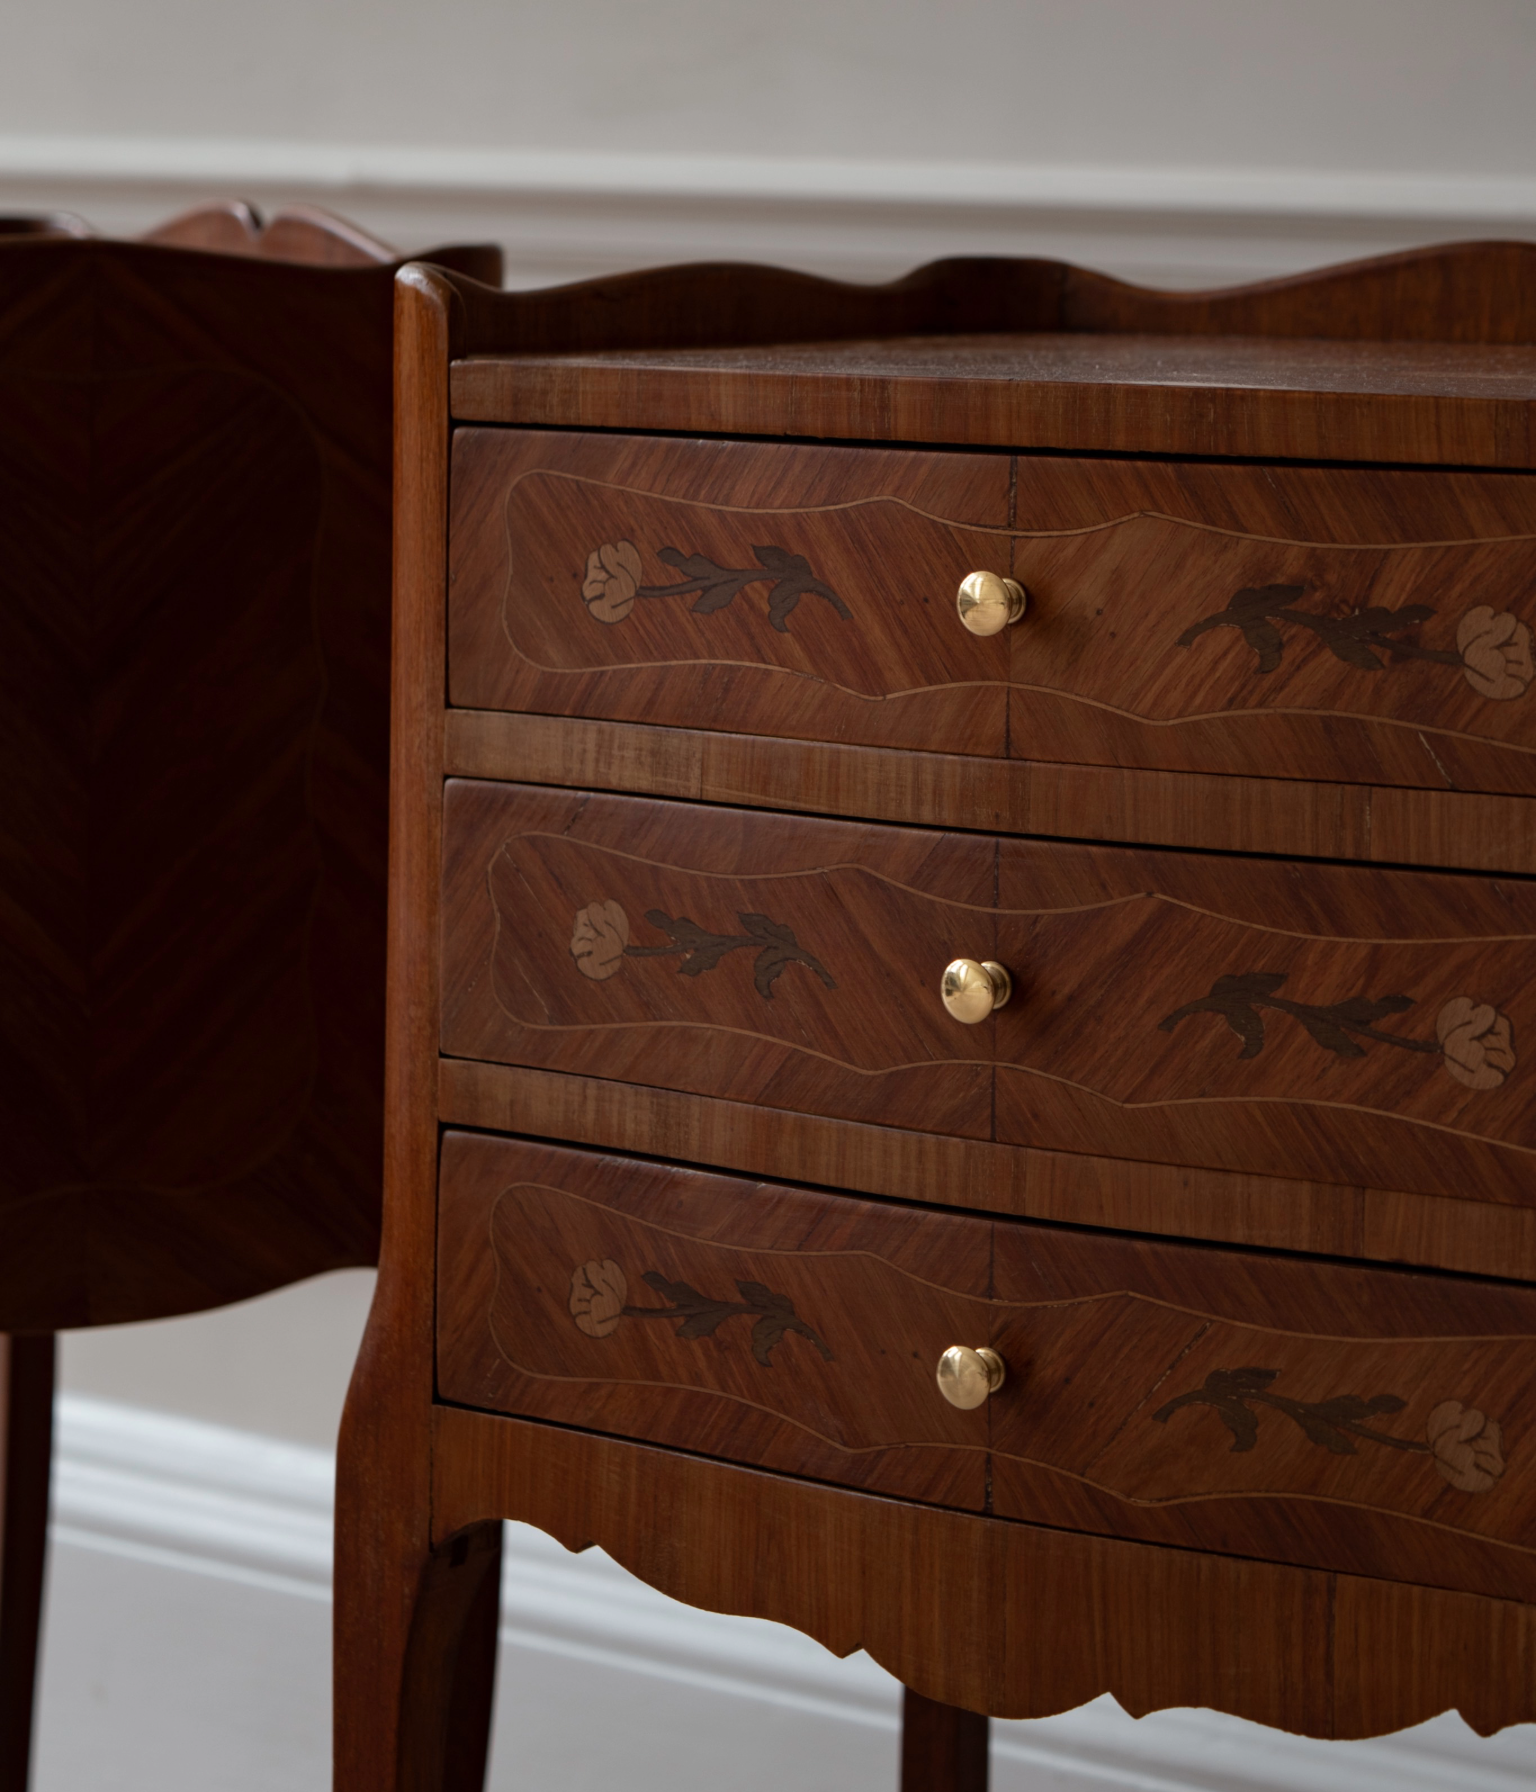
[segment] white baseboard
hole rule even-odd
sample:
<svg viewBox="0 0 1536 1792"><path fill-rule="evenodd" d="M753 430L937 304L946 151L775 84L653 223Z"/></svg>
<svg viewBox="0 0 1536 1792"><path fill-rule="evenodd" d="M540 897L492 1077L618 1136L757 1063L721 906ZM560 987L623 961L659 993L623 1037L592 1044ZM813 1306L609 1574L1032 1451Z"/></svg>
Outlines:
<svg viewBox="0 0 1536 1792"><path fill-rule="evenodd" d="M332 1459L324 1452L106 1401L64 1394L59 1402L53 1533L57 1542L317 1600L329 1599ZM1207 1711L1173 1711L1134 1722L1106 1697L1078 1711L1035 1723L994 1725L994 1759L998 1784L1156 1792L1524 1792L1536 1777L1536 1729L1522 1727L1485 1742L1450 1715L1391 1739L1328 1745L1268 1731ZM895 1729L899 1690L889 1676L863 1656L837 1665L817 1644L783 1627L697 1611L657 1595L595 1550L576 1556L529 1527L511 1526L507 1538L502 1631L508 1644L690 1686L696 1696L756 1700L852 1725Z"/></svg>
<svg viewBox="0 0 1536 1792"><path fill-rule="evenodd" d="M551 284L634 267L701 259L738 259L785 264L855 279L885 279L939 256L960 254L1049 255L1152 284L1198 286L1269 277L1355 257L1460 237L1536 237L1536 179L1228 168L1089 167L839 160L762 156L591 153L181 138L0 136L0 210L69 208L107 232L131 234L209 196L237 195L270 207L299 200L329 206L408 251L446 240L493 240L503 244L512 286Z"/></svg>

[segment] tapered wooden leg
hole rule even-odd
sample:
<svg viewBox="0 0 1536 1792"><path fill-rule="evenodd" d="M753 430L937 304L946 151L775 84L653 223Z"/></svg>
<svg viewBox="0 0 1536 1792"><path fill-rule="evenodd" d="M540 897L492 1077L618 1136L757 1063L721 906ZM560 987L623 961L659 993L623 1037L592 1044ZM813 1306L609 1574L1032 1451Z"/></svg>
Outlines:
<svg viewBox="0 0 1536 1792"><path fill-rule="evenodd" d="M430 1792L482 1792L488 1752L494 1693L501 1578L502 1525L480 1524L460 1534L433 1555L424 1576L406 1662L402 1739L404 1758L412 1765L404 1784ZM441 1781L435 1777L441 1760Z"/></svg>
<svg viewBox="0 0 1536 1792"><path fill-rule="evenodd" d="M904 1689L900 1792L987 1792L989 1770L989 1720L984 1716L931 1700L909 1689Z"/></svg>
<svg viewBox="0 0 1536 1792"><path fill-rule="evenodd" d="M28 1784L47 1538L56 1344L52 1335L0 1335L0 1792L25 1792Z"/></svg>
<svg viewBox="0 0 1536 1792"><path fill-rule="evenodd" d="M365 1564L369 1542L353 1530L346 1548L338 1525L335 1686L336 1792L482 1792L493 1704L500 1594L501 1524L477 1524L390 1575L376 1556Z"/></svg>

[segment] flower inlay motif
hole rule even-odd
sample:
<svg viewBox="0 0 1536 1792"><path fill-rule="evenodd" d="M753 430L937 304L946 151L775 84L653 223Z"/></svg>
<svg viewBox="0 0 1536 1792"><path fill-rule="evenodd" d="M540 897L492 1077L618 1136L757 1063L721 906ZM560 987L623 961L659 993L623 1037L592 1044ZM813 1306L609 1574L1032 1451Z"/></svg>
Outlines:
<svg viewBox="0 0 1536 1792"><path fill-rule="evenodd" d="M629 937L629 924L624 910L615 900L594 902L577 912L574 923L570 952L578 970L584 976L595 981L605 980L620 970Z"/></svg>
<svg viewBox="0 0 1536 1792"><path fill-rule="evenodd" d="M1280 625L1307 630L1338 659L1359 670L1378 671L1416 659L1458 667L1478 694L1495 701L1521 697L1536 675L1530 627L1511 612L1497 612L1489 605L1476 605L1462 616L1457 626L1455 651L1425 646L1404 634L1431 620L1437 612L1427 605L1411 604L1399 608L1367 607L1339 617L1296 608L1306 589L1304 585L1277 584L1238 590L1223 610L1201 619L1179 635L1177 644L1190 647L1201 635L1218 628L1236 628L1257 657L1257 673L1269 674L1282 664L1286 642Z"/></svg>
<svg viewBox="0 0 1536 1792"><path fill-rule="evenodd" d="M1251 1452L1259 1442L1258 1408L1269 1407L1297 1425L1310 1442L1337 1455L1356 1455L1359 1442L1432 1457L1439 1474L1456 1489L1467 1493L1488 1492L1505 1470L1501 1426L1480 1411L1455 1400L1440 1401L1429 1414L1424 1442L1383 1431L1369 1421L1403 1410L1407 1402L1397 1395L1338 1395L1318 1401L1302 1401L1272 1391L1279 1372L1268 1368L1212 1369L1201 1387L1173 1398L1151 1416L1155 1422L1166 1424L1176 1410L1201 1405L1214 1410L1232 1435L1232 1452Z"/></svg>
<svg viewBox="0 0 1536 1792"><path fill-rule="evenodd" d="M670 1305L640 1306L628 1304L627 1280L621 1266L613 1259L589 1261L573 1270L569 1307L578 1328L591 1338L606 1338L614 1333L622 1320L679 1319L676 1336L686 1342L713 1336L729 1319L751 1317L750 1347L754 1359L765 1368L773 1368L772 1353L787 1333L807 1339L827 1362L833 1360L833 1352L810 1326L798 1317L793 1301L756 1281L736 1280L739 1301L711 1299L686 1282L670 1280L657 1271L644 1272L641 1279Z"/></svg>
<svg viewBox="0 0 1536 1792"><path fill-rule="evenodd" d="M693 613L708 615L726 609L747 586L768 582L768 619L774 630L787 634L789 617L805 594L824 599L840 618L848 619L851 613L841 597L815 575L808 561L801 555L775 545L756 545L751 549L758 565L746 568L723 567L705 555L667 546L657 550L657 557L683 575L679 582L663 585L643 585L641 553L632 541L606 542L588 554L581 592L590 616L605 624L619 624L630 614L636 600L694 595Z"/></svg>
<svg viewBox="0 0 1536 1792"><path fill-rule="evenodd" d="M1448 1075L1467 1087L1484 1092L1501 1086L1516 1064L1512 1024L1503 1012L1467 996L1453 997L1438 1011L1434 1041L1381 1029L1378 1022L1416 1006L1414 997L1396 994L1373 999L1360 994L1329 1004L1302 1003L1277 994L1289 979L1285 972L1248 972L1219 975L1206 995L1183 1005L1158 1022L1159 1030L1170 1033L1184 1020L1198 1013L1217 1013L1242 1043L1238 1059L1257 1058L1268 1040L1262 1009L1295 1018L1317 1045L1342 1059L1361 1058L1372 1043L1439 1057Z"/></svg>
<svg viewBox="0 0 1536 1792"><path fill-rule="evenodd" d="M716 969L728 955L739 950L754 951L753 980L756 991L766 1000L773 1000L775 982L791 964L807 967L830 991L838 986L821 961L801 946L792 928L761 913L739 912L737 918L744 931L738 934L714 933L685 916L671 916L659 909L647 910L644 919L670 939L666 945L632 945L627 915L618 901L608 900L588 904L575 915L570 952L579 972L593 981L604 980L622 970L624 958L678 957L677 973L695 978Z"/></svg>

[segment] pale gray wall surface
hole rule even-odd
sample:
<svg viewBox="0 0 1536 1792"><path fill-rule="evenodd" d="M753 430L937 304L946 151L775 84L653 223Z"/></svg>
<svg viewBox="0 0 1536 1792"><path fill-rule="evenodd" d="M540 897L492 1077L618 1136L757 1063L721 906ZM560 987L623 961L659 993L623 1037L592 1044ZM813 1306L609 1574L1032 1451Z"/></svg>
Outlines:
<svg viewBox="0 0 1536 1792"><path fill-rule="evenodd" d="M1536 10L1525 0L886 0L460 0L267 0L52 0L46 7L9 0L0 77L0 126L6 133L172 135L801 157L1530 175L1536 143L1529 79L1536 42Z"/></svg>
<svg viewBox="0 0 1536 1792"><path fill-rule="evenodd" d="M349 1270L318 1277L249 1301L207 1313L129 1326L110 1326L61 1335L60 1378L64 1391L120 1401L333 1450L345 1391L362 1334L375 1278L373 1271Z"/></svg>
<svg viewBox="0 0 1536 1792"><path fill-rule="evenodd" d="M1536 9L1526 0L798 0L276 0L257 8L231 0L0 0L0 209L66 205L107 231L134 232L212 193L330 205L409 250L446 238L493 238L507 248L511 283L526 286L669 261L723 257L780 262L853 278L884 279L941 254L1051 254L1159 285L1221 284L1456 236L1536 236Z"/></svg>

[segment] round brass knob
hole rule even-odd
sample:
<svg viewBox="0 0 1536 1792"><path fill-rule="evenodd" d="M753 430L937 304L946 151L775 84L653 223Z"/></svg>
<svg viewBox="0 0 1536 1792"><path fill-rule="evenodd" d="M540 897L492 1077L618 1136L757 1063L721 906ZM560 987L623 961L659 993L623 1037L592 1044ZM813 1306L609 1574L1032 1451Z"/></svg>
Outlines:
<svg viewBox="0 0 1536 1792"><path fill-rule="evenodd" d="M978 961L962 958L952 962L946 967L941 980L941 998L948 1013L963 1024L978 1024L1009 1001L1012 991L1012 977L1004 966L994 961Z"/></svg>
<svg viewBox="0 0 1536 1792"><path fill-rule="evenodd" d="M936 1378L940 1392L951 1405L964 1410L971 1410L980 1406L1003 1385L1007 1369L1002 1358L988 1347L974 1348L956 1345L946 1350L940 1358Z"/></svg>
<svg viewBox="0 0 1536 1792"><path fill-rule="evenodd" d="M1026 588L1016 581L987 571L970 573L959 586L956 602L961 623L973 634L984 637L994 635L1023 617L1027 604Z"/></svg>

